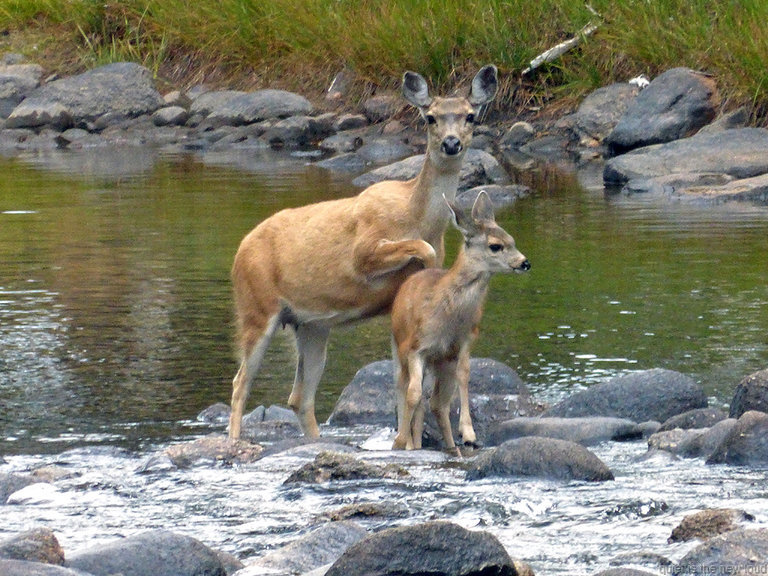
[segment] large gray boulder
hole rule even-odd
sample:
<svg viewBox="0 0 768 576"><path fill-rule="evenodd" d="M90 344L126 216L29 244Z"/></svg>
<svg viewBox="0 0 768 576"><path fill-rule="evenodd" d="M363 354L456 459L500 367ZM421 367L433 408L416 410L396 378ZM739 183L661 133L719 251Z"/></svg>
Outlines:
<svg viewBox="0 0 768 576"><path fill-rule="evenodd" d="M487 184L509 184L509 176L497 160L489 153L479 149L469 148L466 153L460 173L459 191ZM352 183L356 186L367 187L375 183L387 180L408 180L414 178L420 171L424 163L424 155L416 155L392 164L375 169L355 178Z"/></svg>
<svg viewBox="0 0 768 576"><path fill-rule="evenodd" d="M20 64L6 65L0 64L0 118L7 118L18 104L37 87L39 86L43 71L41 66L34 64Z"/></svg>
<svg viewBox="0 0 768 576"><path fill-rule="evenodd" d="M768 464L768 413L756 411L750 411L743 414L738 420L730 432L707 460L708 464L725 463L735 465L750 465L763 466Z"/></svg>
<svg viewBox="0 0 768 576"><path fill-rule="evenodd" d="M612 154L620 154L633 149L655 144L667 142L690 136L707 124L715 117L719 98L714 80L710 77L686 68L676 68L667 71L656 78L630 103L626 111L605 141Z"/></svg>
<svg viewBox="0 0 768 576"><path fill-rule="evenodd" d="M768 368L754 373L746 377L738 384L731 402L729 416L733 418L738 418L748 411L755 410L768 413Z"/></svg>
<svg viewBox="0 0 768 576"><path fill-rule="evenodd" d="M90 573L96 576L108 576L116 574L123 574L133 576L156 576L160 574L164 576L226 576L226 572L217 554L196 539L166 531L158 530L144 533L70 554L66 563L67 567Z"/></svg>
<svg viewBox="0 0 768 576"><path fill-rule="evenodd" d="M392 360L382 360L366 365L357 372L349 384L343 389L329 418L327 424L335 426L347 426L360 424L396 427L396 416L394 370Z"/></svg>
<svg viewBox="0 0 768 576"><path fill-rule="evenodd" d="M764 154L768 146L768 130L761 128L742 128L701 134L669 143L645 147L611 159L606 162L603 172L604 182L609 185L621 185L633 179L648 179L675 174L697 173L716 174L725 174L737 179L744 179L759 176L768 172L768 155Z"/></svg>
<svg viewBox="0 0 768 576"><path fill-rule="evenodd" d="M467 474L467 480L475 480L494 476L509 477L522 476L548 478L562 480L605 481L614 479L613 473L601 460L586 448L574 442L550 438L530 436L507 441L495 448L478 456L472 463Z"/></svg>
<svg viewBox="0 0 768 576"><path fill-rule="evenodd" d="M600 417L567 418L549 417L520 417L496 423L491 426L487 444L492 445L498 445L507 440L529 436L538 436L572 441L584 445L591 445L610 440L623 440L641 438L642 432L636 423L622 418Z"/></svg>
<svg viewBox="0 0 768 576"><path fill-rule="evenodd" d="M585 97L574 114L570 117L571 129L579 139L582 144L602 143L605 139L614 129L640 91L639 87L626 83L618 83L599 88Z"/></svg>
<svg viewBox="0 0 768 576"><path fill-rule="evenodd" d="M702 388L691 378L678 372L659 368L631 373L613 378L606 382L593 385L585 390L577 392L544 412L543 416L562 417L605 416L628 419L635 422L656 421L662 422L673 416L690 410L707 407L707 398Z"/></svg>
<svg viewBox="0 0 768 576"><path fill-rule="evenodd" d="M738 529L710 539L692 550L683 557L675 568L673 573L687 574L698 576L717 574L760 574L768 571L768 528L760 529Z"/></svg>
<svg viewBox="0 0 768 576"><path fill-rule="evenodd" d="M0 559L0 575L5 576L93 576L92 574L59 566L36 562L6 559Z"/></svg>
<svg viewBox="0 0 768 576"><path fill-rule="evenodd" d="M350 547L329 569L325 576L348 576L354 574L370 576L417 576L421 575L462 576L478 575L515 576L516 572L513 562L501 543L492 534L485 532L471 531L450 522L437 521L410 526L390 528L371 535Z"/></svg>
<svg viewBox="0 0 768 576"><path fill-rule="evenodd" d="M60 128L68 128L67 115L71 122L90 121L108 115L117 119L131 118L150 113L165 105L164 100L154 86L151 72L144 67L131 62L120 62L106 65L78 75L50 82L34 90L16 107L7 120L7 128L36 127L50 124Z"/></svg>

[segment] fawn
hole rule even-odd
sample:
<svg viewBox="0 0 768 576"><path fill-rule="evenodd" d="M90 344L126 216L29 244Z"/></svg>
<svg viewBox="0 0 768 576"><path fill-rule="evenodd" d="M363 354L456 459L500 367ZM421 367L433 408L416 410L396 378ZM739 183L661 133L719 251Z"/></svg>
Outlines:
<svg viewBox="0 0 768 576"><path fill-rule="evenodd" d="M403 96L427 120L428 140L422 170L410 181L386 181L373 184L356 196L280 211L262 222L242 240L233 263L232 278L242 362L233 382L229 437L239 439L244 408L252 384L272 336L280 326L290 325L294 330L298 351L296 374L288 404L297 414L304 435L319 437L314 407L316 391L325 367L327 344L331 328L387 313L398 288L409 275L425 267L441 266L444 254L443 237L450 215L443 198L455 199L463 157L470 143L476 114L495 97L498 84L496 67L488 64L473 77L469 97L430 97L427 83L421 75L407 71L403 78Z"/></svg>
<svg viewBox="0 0 768 576"><path fill-rule="evenodd" d="M451 204L455 225L464 236L464 244L450 270L430 269L416 272L403 283L393 303L391 312L394 360L396 373L398 430L392 449L421 449L424 413L422 398L422 380L429 371L434 377L434 386L429 406L437 419L446 450L456 455L461 455L454 442L449 415L451 400L458 385L461 392L462 407L461 416L469 415L468 394L470 347L477 335L490 279L494 273L523 272L530 269L530 262L515 246L514 238L495 223L493 204L485 191L481 191L474 203L470 216ZM459 425L462 433L468 423L464 422Z"/></svg>

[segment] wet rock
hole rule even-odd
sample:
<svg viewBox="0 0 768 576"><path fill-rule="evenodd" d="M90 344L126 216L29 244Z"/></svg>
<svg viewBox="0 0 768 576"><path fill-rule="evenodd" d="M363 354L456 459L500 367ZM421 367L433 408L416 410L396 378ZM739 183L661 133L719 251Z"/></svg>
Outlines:
<svg viewBox="0 0 768 576"><path fill-rule="evenodd" d="M51 124L59 127L66 124L65 119L68 115L73 122L91 121L110 113L130 118L151 113L165 104L162 97L154 87L151 72L138 64L127 62L121 62L106 65L86 72L82 74L50 82L36 89L24 99L8 118L8 127L32 127Z"/></svg>
<svg viewBox="0 0 768 576"><path fill-rule="evenodd" d="M656 78L630 102L626 111L621 117L618 123L605 140L610 152L614 155L645 146L672 141L690 136L714 118L719 99L714 79L686 68L676 68L667 71Z"/></svg>
<svg viewBox="0 0 768 576"><path fill-rule="evenodd" d="M291 422L283 420L263 420L265 421L255 423L251 421L244 425L241 431L241 438L250 442L259 443L275 442L281 440L292 438L298 438L302 436L301 430L297 422Z"/></svg>
<svg viewBox="0 0 768 576"><path fill-rule="evenodd" d="M260 458L263 448L257 444L253 444L245 440L232 440L225 436L217 435L211 435L193 441L175 445L168 448L165 453L177 467L183 468L202 463L220 463L227 464L252 462Z"/></svg>
<svg viewBox="0 0 768 576"><path fill-rule="evenodd" d="M191 114L200 113L208 110L207 121L214 126L226 125L235 126L253 123L268 119L285 118L293 116L304 116L312 114L314 110L313 106L305 97L288 91L272 89L265 89L252 92L240 93L233 91L218 92L218 97L211 96L217 92L204 94L194 101L190 109Z"/></svg>
<svg viewBox="0 0 768 576"><path fill-rule="evenodd" d="M763 151L768 147L768 130L761 128L743 128L702 134L665 144L645 147L611 159L606 162L603 172L604 182L609 185L621 185L633 179L647 179L671 174L692 173L726 174L738 179L752 178L768 172L768 159Z"/></svg>
<svg viewBox="0 0 768 576"><path fill-rule="evenodd" d="M645 551L629 552L620 554L610 559L609 565L614 566L621 566L632 565L655 569L665 572L668 572L673 563L669 558L657 553Z"/></svg>
<svg viewBox="0 0 768 576"><path fill-rule="evenodd" d="M661 432L676 429L674 428L689 429L708 428L729 417L725 412L716 408L711 408L707 407L688 411L671 417L662 424L658 431Z"/></svg>
<svg viewBox="0 0 768 576"><path fill-rule="evenodd" d="M396 113L399 109L403 107L403 102L399 94L387 94L377 95L367 99L363 104L363 112L366 118L372 123L376 123L384 121L388 119Z"/></svg>
<svg viewBox="0 0 768 576"><path fill-rule="evenodd" d="M705 540L737 529L742 522L749 521L754 521L755 517L741 510L731 509L709 509L685 517L678 526L674 528L667 542L683 542L695 539Z"/></svg>
<svg viewBox="0 0 768 576"><path fill-rule="evenodd" d="M0 558L15 560L21 560L56 565L64 565L64 552L53 532L47 528L38 528L27 531L8 539L0 541Z"/></svg>
<svg viewBox="0 0 768 576"><path fill-rule="evenodd" d="M7 118L18 104L40 84L40 80L43 72L42 67L36 64L4 64L0 66L0 118Z"/></svg>
<svg viewBox="0 0 768 576"><path fill-rule="evenodd" d="M715 574L753 574L762 573L768 570L768 528L760 529L738 529L713 538L695 548L684 556L675 567L675 573L688 574L699 576Z"/></svg>
<svg viewBox="0 0 768 576"><path fill-rule="evenodd" d="M576 135L582 145L596 145L602 143L614 129L640 91L639 87L624 83L616 83L598 89L587 95L571 118L571 129Z"/></svg>
<svg viewBox="0 0 768 576"><path fill-rule="evenodd" d="M17 560L0 559L0 573L3 576L95 576L90 573L86 573L81 571L43 563Z"/></svg>
<svg viewBox="0 0 768 576"><path fill-rule="evenodd" d="M358 424L363 424L396 427L395 389L393 363L389 360L382 360L367 365L359 370L354 376L352 380L343 390L328 420L328 424L335 426L348 426Z"/></svg>
<svg viewBox="0 0 768 576"><path fill-rule="evenodd" d="M754 373L746 377L738 384L731 402L729 416L733 418L740 418L746 411L755 410L768 413L768 368Z"/></svg>
<svg viewBox="0 0 768 576"><path fill-rule="evenodd" d="M673 416L690 410L707 406L707 399L701 387L691 378L678 372L659 368L632 373L613 378L606 382L593 385L586 390L577 392L543 413L544 416L554 417L605 416L630 419L636 423L651 420L664 421Z"/></svg>
<svg viewBox="0 0 768 576"><path fill-rule="evenodd" d="M647 179L641 178L632 179L623 186L621 191L625 194L644 194L655 195L671 199L679 196L686 191L695 188L702 188L711 189L722 186L731 182L735 179L727 174L709 173L689 173L676 173Z"/></svg>
<svg viewBox="0 0 768 576"><path fill-rule="evenodd" d="M215 552L194 538L161 530L155 530L93 547L70 555L66 567L91 573L96 576L106 576L114 574L123 574L133 576L155 576L159 574L167 575L226 576L226 572L219 558Z"/></svg>
<svg viewBox="0 0 768 576"><path fill-rule="evenodd" d="M362 128L368 125L368 121L365 115L349 113L343 113L338 116L333 126L335 132L340 132Z"/></svg>
<svg viewBox="0 0 768 576"><path fill-rule="evenodd" d="M324 515L325 518L334 521L340 521L354 519L360 519L381 518L385 519L400 518L407 518L410 514L406 506L391 502L362 502L347 505L331 511Z"/></svg>
<svg viewBox="0 0 768 576"><path fill-rule="evenodd" d="M729 202L749 202L764 205L768 204L768 174L763 174L755 177L733 180L722 185L710 186L694 186L674 190L671 196L673 200L709 205L717 205Z"/></svg>
<svg viewBox="0 0 768 576"><path fill-rule="evenodd" d="M318 141L332 133L332 127L329 117L316 117L295 115L278 121L261 136L274 148L291 147L302 147Z"/></svg>
<svg viewBox="0 0 768 576"><path fill-rule="evenodd" d="M535 136L536 131L534 127L528 123L519 121L514 123L504 134L500 140L499 145L503 148L518 148L531 141Z"/></svg>
<svg viewBox="0 0 768 576"><path fill-rule="evenodd" d="M367 536L367 531L357 523L347 521L327 523L309 533L255 561L236 573L237 576L259 576L272 571L291 574L302 574L321 566L332 563L339 558L344 551Z"/></svg>
<svg viewBox="0 0 768 576"><path fill-rule="evenodd" d="M596 573L595 576L657 576L657 573L628 567L620 567L618 568L610 568Z"/></svg>
<svg viewBox="0 0 768 576"><path fill-rule="evenodd" d="M4 473L0 472L0 505L7 503L9 496L27 486L39 482L39 479L29 475L22 475L10 473Z"/></svg>
<svg viewBox="0 0 768 576"><path fill-rule="evenodd" d="M523 417L496 423L491 428L487 442L491 445L499 445L507 440L529 436L538 436L573 441L585 446L592 445L605 441L614 440L624 440L640 438L642 433L636 423L626 419L605 417L560 418L556 417L543 418L531 417Z"/></svg>
<svg viewBox="0 0 768 576"><path fill-rule="evenodd" d="M231 411L230 406L224 403L219 402L201 411L197 416L197 421L213 425L224 425L228 424Z"/></svg>
<svg viewBox="0 0 768 576"><path fill-rule="evenodd" d="M489 184L472 188L458 194L456 198L456 204L461 208L465 210L471 210L475 200L481 190L486 191L492 200L494 208L497 211L511 207L518 199L524 198L530 195L531 189L527 186L519 184L502 185L494 184Z"/></svg>
<svg viewBox="0 0 768 576"><path fill-rule="evenodd" d="M152 114L152 122L157 126L176 126L185 124L189 116L187 110L180 106L168 106L159 109Z"/></svg>
<svg viewBox="0 0 768 576"><path fill-rule="evenodd" d="M474 149L468 149L460 173L459 192L473 187L488 184L508 184L509 177L495 158L485 151ZM423 155L413 156L392 164L375 169L354 179L352 183L356 186L366 187L378 182L388 180L408 180L414 178L422 168L424 161Z"/></svg>
<svg viewBox="0 0 768 576"><path fill-rule="evenodd" d="M509 477L514 476L527 476L567 480L599 481L614 480L613 473L601 460L586 448L574 442L556 439L530 436L506 441L499 446L480 455L472 462L467 474L467 480L475 480L495 476Z"/></svg>
<svg viewBox="0 0 768 576"><path fill-rule="evenodd" d="M308 483L320 483L343 480L385 479L394 479L409 475L406 470L395 464L388 464L384 466L369 464L350 455L333 452L324 452L319 454L314 461L303 466L298 470L294 472L286 479L285 484L301 482Z"/></svg>
<svg viewBox="0 0 768 576"><path fill-rule="evenodd" d="M736 419L724 419L708 429L684 429L678 428L657 432L648 439L649 450L663 450L686 458L709 457L731 433L736 424Z"/></svg>
<svg viewBox="0 0 768 576"><path fill-rule="evenodd" d="M511 558L496 537L486 532L470 531L453 523L438 521L403 527L390 528L371 535L349 548L329 569L325 576L347 576L351 574L365 574L369 576L382 576L396 574L401 576L431 574L447 576L468 576L474 574L492 574L500 576L514 576L516 572Z"/></svg>
<svg viewBox="0 0 768 576"><path fill-rule="evenodd" d="M355 152L346 152L348 153L339 154L317 162L316 166L335 172L350 173L358 173L363 171L368 167L368 162L360 155Z"/></svg>
<svg viewBox="0 0 768 576"><path fill-rule="evenodd" d="M768 464L768 413L756 411L750 411L743 414L738 420L730 432L723 440L707 460L707 464L725 463L735 465L763 465Z"/></svg>

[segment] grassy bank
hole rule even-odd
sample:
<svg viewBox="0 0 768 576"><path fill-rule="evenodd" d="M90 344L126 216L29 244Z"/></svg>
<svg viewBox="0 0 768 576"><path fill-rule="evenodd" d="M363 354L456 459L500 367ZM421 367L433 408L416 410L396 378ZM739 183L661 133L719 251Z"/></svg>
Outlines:
<svg viewBox="0 0 768 576"><path fill-rule="evenodd" d="M0 0L0 29L7 31L4 49L19 49L51 69L72 71L116 60L137 60L173 83L190 84L203 81L242 87L277 85L319 94L344 65L354 70L360 88L368 82L395 86L405 68L420 71L442 90L473 72L482 63L495 62L502 74L508 105L539 105L548 101L573 102L589 90L643 73L652 76L673 66L686 66L714 74L728 105L750 104L756 123L765 123L768 110L768 4L763 0L592 0L590 4L599 18L585 5L567 0L455 0L449 3L435 0L213 0L126 0L119 2L99 0ZM596 33L555 62L522 79L520 73L536 55L572 36L590 22L601 23Z"/></svg>

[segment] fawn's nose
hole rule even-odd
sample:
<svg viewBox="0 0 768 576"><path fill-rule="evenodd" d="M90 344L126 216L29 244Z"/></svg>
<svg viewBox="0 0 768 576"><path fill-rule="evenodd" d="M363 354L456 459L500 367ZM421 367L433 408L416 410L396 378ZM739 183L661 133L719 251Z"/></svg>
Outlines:
<svg viewBox="0 0 768 576"><path fill-rule="evenodd" d="M519 267L519 269L523 271L527 271L531 269L531 265L528 259L527 259L523 261L523 262Z"/></svg>
<svg viewBox="0 0 768 576"><path fill-rule="evenodd" d="M447 136L443 141L441 146L443 151L448 155L455 155L461 152L462 146L461 142L458 137L452 136Z"/></svg>

